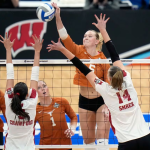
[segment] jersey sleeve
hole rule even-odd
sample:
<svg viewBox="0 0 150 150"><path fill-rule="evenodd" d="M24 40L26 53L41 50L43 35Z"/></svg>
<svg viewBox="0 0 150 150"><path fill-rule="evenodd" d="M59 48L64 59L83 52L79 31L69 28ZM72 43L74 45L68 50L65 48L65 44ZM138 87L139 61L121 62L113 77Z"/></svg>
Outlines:
<svg viewBox="0 0 150 150"><path fill-rule="evenodd" d="M126 83L128 87L133 87L133 85L131 77L129 72L124 70L122 70L123 74L123 81Z"/></svg>
<svg viewBox="0 0 150 150"><path fill-rule="evenodd" d="M6 120L5 111L6 107L5 106L5 101L4 94L1 90L0 93L0 108Z"/></svg>
<svg viewBox="0 0 150 150"><path fill-rule="evenodd" d="M80 53L80 46L74 43L70 36L68 34L68 37L64 40L62 40L63 43L68 50L76 56Z"/></svg>
<svg viewBox="0 0 150 150"><path fill-rule="evenodd" d="M77 122L77 118L76 114L70 105L68 101L64 98L61 100L63 100L63 104L65 108L65 112L71 120L72 121Z"/></svg>
<svg viewBox="0 0 150 150"><path fill-rule="evenodd" d="M26 109L28 108L29 109L36 109L36 107L38 99L38 94L35 89L30 89L28 98L26 99L28 100L23 101L23 107L21 108Z"/></svg>
<svg viewBox="0 0 150 150"><path fill-rule="evenodd" d="M107 87L107 83L103 81L97 77L96 77L94 81L95 85L95 89L99 94L100 92L100 95L104 98L106 94Z"/></svg>

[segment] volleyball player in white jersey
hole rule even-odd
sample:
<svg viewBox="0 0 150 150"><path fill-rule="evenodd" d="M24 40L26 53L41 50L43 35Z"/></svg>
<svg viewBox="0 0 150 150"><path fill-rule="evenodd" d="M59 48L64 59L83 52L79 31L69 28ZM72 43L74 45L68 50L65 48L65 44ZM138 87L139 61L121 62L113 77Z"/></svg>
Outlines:
<svg viewBox="0 0 150 150"><path fill-rule="evenodd" d="M30 90L28 94L28 88L26 84L22 82L18 82L14 87L14 72L12 60L11 55L11 49L14 43L14 39L11 43L10 38L11 34L8 39L7 36L7 32L4 39L1 35L2 40L0 40L3 43L6 50L6 57L7 61L6 65L7 73L7 80L5 96L6 112L7 123L8 127L8 131L6 136L5 145L5 150L35 150L34 137L34 121L36 113L36 106L38 98L37 89L38 85L39 71L39 66L40 52L42 48L42 41L35 36L33 36L33 38L35 42L35 44L32 43L32 47L33 46L35 50L34 59L34 63L32 69L31 79L30 84Z"/></svg>
<svg viewBox="0 0 150 150"><path fill-rule="evenodd" d="M73 62L73 63L86 77L90 81L91 85L95 88L95 90L101 94L110 112L109 118L113 130L118 139L119 145L118 150L150 150L150 134L149 128L145 121L138 102L138 98L136 90L135 90L129 73L125 69L125 68L120 60L119 56L116 51L114 46L106 30L106 24L109 19L105 20L105 14L103 18L101 13L100 19L95 15L98 23L93 23L100 31L104 39L105 44L110 54L113 65L108 72L108 77L110 81L110 85L102 80L97 78L95 74L88 68L76 57L71 53L58 41L58 43L51 42L54 43L48 47L49 51L57 49L60 51Z"/></svg>

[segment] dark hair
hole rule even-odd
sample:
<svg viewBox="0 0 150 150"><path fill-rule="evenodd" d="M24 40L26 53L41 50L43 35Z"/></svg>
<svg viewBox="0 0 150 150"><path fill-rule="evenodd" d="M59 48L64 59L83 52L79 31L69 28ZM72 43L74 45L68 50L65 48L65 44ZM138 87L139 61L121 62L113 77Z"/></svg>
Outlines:
<svg viewBox="0 0 150 150"><path fill-rule="evenodd" d="M12 110L15 114L20 116L29 121L30 119L29 113L23 111L25 110L22 110L21 101L24 100L25 100L26 96L28 93L28 88L26 84L22 82L20 82L15 85L13 90L14 94L11 104L11 108Z"/></svg>
<svg viewBox="0 0 150 150"><path fill-rule="evenodd" d="M111 86L114 88L118 88L120 91L122 89L123 77L123 73L121 69L122 68L120 68L116 66L112 66L111 68L110 66L109 73L109 77L111 77Z"/></svg>

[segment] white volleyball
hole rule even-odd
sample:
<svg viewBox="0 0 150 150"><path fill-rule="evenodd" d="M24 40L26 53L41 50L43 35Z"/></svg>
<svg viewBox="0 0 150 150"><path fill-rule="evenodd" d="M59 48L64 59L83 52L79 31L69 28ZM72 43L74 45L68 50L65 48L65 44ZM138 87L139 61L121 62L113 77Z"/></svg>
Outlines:
<svg viewBox="0 0 150 150"><path fill-rule="evenodd" d="M55 9L54 8L51 4L47 3L45 3L43 4L37 8L36 13L38 18L43 21L46 22L51 21L54 17L55 13Z"/></svg>

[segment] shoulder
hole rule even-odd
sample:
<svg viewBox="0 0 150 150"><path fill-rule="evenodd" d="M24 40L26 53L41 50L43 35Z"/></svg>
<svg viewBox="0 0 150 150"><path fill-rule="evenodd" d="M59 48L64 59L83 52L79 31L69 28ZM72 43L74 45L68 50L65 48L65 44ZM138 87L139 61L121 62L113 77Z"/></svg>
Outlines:
<svg viewBox="0 0 150 150"><path fill-rule="evenodd" d="M107 59L103 52L99 52L98 56L102 59Z"/></svg>
<svg viewBox="0 0 150 150"><path fill-rule="evenodd" d="M68 100L62 97L55 97L57 98L53 98L54 102L62 104L69 104L69 102L67 101Z"/></svg>
<svg viewBox="0 0 150 150"><path fill-rule="evenodd" d="M0 89L0 98L3 97L4 97L4 91L3 93Z"/></svg>
<svg viewBox="0 0 150 150"><path fill-rule="evenodd" d="M31 98L36 98L37 94L36 90L32 88L31 90L30 88L29 95L28 97Z"/></svg>
<svg viewBox="0 0 150 150"><path fill-rule="evenodd" d="M5 98L9 97L8 98L13 98L13 95L15 95L13 94L13 88L9 88L6 90L6 92L5 92ZM6 96L8 96L6 97Z"/></svg>
<svg viewBox="0 0 150 150"><path fill-rule="evenodd" d="M36 108L36 112L38 112L44 109L38 104L37 104Z"/></svg>

